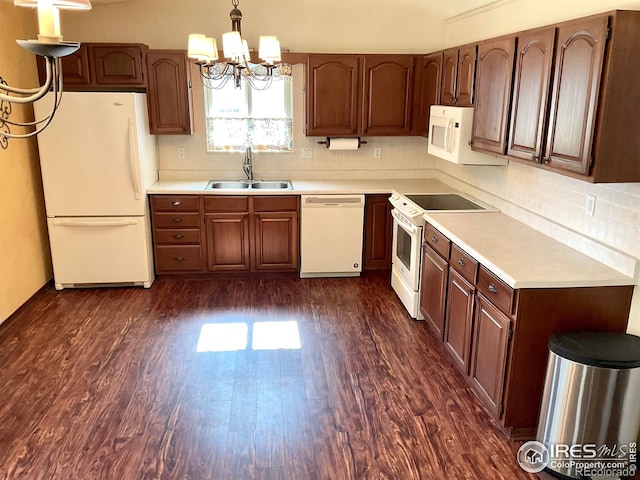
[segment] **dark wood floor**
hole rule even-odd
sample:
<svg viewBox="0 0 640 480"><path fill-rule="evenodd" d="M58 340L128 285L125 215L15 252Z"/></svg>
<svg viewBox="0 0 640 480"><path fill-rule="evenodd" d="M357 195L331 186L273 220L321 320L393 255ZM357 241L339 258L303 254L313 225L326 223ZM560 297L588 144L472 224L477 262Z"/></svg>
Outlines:
<svg viewBox="0 0 640 480"><path fill-rule="evenodd" d="M388 275L376 274L354 279L240 278L231 280L160 278L151 289L127 288L57 291L47 288L0 329L0 479L126 480L143 479L345 479L533 479L519 468L515 460L516 446L510 445L451 364L442 347L422 323L410 319L389 286ZM242 350L196 352L202 325L224 323L247 329L248 345ZM263 322L297 322L301 349L252 350ZM220 348L241 348L228 339Z"/></svg>

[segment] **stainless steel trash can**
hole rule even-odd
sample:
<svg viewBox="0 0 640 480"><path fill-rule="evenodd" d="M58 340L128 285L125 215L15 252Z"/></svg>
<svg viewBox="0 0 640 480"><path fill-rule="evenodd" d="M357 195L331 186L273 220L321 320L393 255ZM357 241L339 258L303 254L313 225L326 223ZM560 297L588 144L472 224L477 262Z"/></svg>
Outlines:
<svg viewBox="0 0 640 480"><path fill-rule="evenodd" d="M628 334L601 332L572 332L552 336L549 341L549 358L537 432L537 440L548 449L547 473L560 478L624 478L634 476L636 468L636 446L640 432L640 337Z"/></svg>

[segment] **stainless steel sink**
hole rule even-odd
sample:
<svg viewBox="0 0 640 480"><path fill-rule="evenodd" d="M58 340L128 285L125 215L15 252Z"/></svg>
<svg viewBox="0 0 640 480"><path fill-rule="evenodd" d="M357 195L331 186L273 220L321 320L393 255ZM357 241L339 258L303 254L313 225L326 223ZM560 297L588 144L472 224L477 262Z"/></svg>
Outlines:
<svg viewBox="0 0 640 480"><path fill-rule="evenodd" d="M257 181L252 183L251 188L256 189L275 189L279 190L286 189L291 189L292 187L289 181Z"/></svg>
<svg viewBox="0 0 640 480"><path fill-rule="evenodd" d="M206 189L247 189L270 190L290 190L293 188L290 180L278 180L274 181L266 180L227 181L222 181L212 180L207 184Z"/></svg>
<svg viewBox="0 0 640 480"><path fill-rule="evenodd" d="M246 189L250 187L250 183L242 181L210 181L206 188L207 189Z"/></svg>

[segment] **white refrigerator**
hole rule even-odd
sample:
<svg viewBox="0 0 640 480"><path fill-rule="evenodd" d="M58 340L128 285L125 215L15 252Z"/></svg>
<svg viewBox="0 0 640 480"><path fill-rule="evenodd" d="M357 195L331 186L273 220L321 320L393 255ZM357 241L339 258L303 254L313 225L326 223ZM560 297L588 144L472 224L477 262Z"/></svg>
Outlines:
<svg viewBox="0 0 640 480"><path fill-rule="evenodd" d="M154 280L154 270L149 211L146 189L158 179L156 138L149 134L146 95L138 93L64 92L62 101L53 121L38 137L38 143L54 276L55 288L130 285L150 287ZM45 100L34 105L37 118L47 115L50 103Z"/></svg>

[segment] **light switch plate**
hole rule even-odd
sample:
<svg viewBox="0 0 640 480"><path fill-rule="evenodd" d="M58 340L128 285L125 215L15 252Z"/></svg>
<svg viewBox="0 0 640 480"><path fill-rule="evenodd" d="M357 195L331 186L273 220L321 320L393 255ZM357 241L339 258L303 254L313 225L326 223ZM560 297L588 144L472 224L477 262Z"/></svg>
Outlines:
<svg viewBox="0 0 640 480"><path fill-rule="evenodd" d="M302 148L302 158L305 159L312 159L313 157L313 149L311 148Z"/></svg>
<svg viewBox="0 0 640 480"><path fill-rule="evenodd" d="M381 158L381 147L378 147L374 148L374 158L378 159Z"/></svg>

